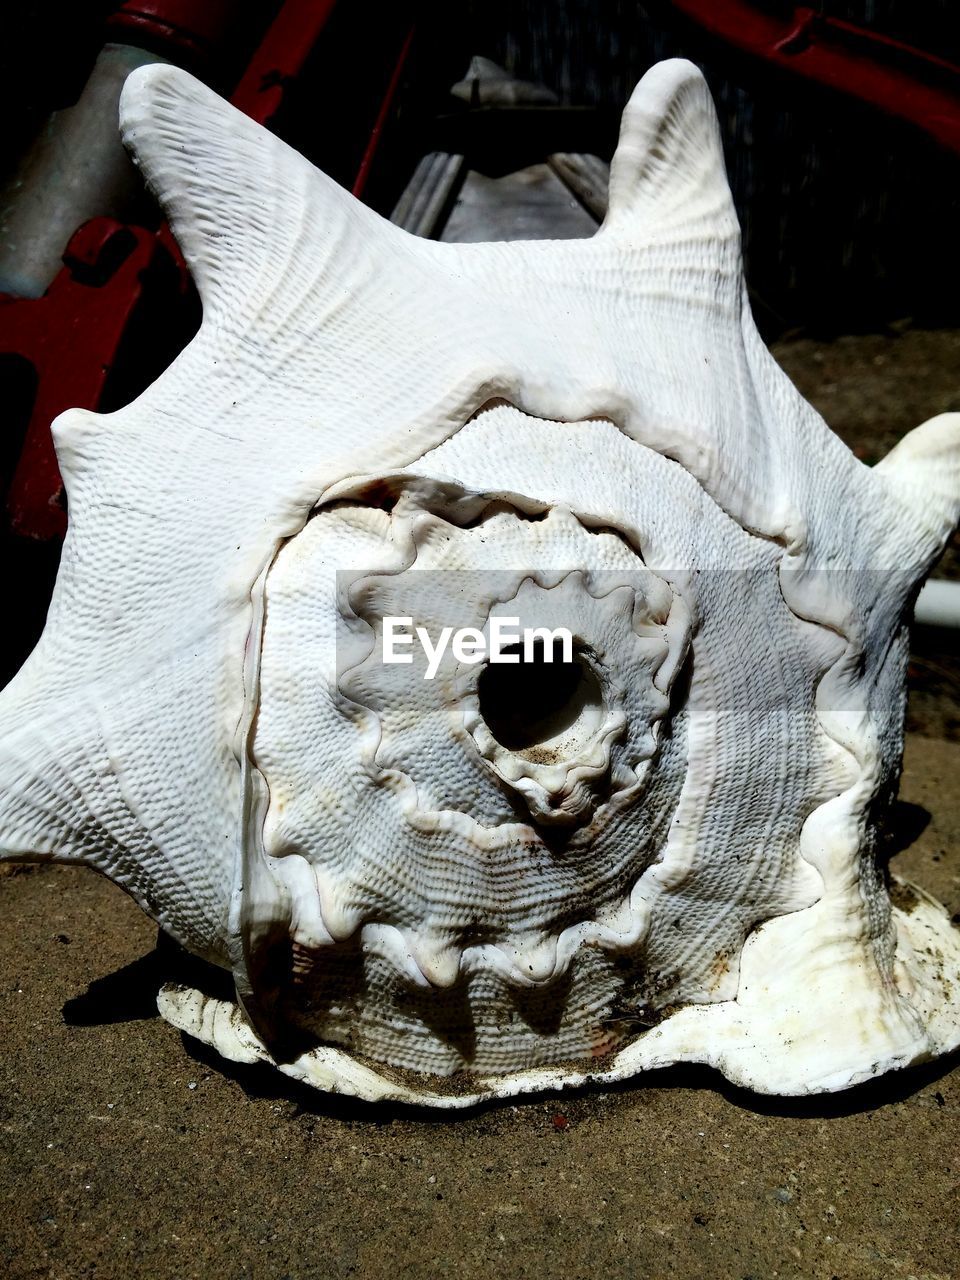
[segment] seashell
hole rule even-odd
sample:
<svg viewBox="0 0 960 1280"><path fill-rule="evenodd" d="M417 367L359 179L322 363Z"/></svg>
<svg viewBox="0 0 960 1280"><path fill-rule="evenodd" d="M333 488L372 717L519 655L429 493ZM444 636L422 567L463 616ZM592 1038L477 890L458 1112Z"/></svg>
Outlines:
<svg viewBox="0 0 960 1280"><path fill-rule="evenodd" d="M701 75L687 62L665 62L646 74L625 111L605 223L591 241L450 245L418 240L391 226L187 74L166 65L136 70L122 95L123 136L169 216L202 295L204 320L194 341L139 399L111 415L69 411L53 425L71 519L47 629L26 665L0 696L0 842L5 856L87 863L111 877L188 950L235 975L236 1003L173 984L159 994L165 1018L233 1060L264 1061L325 1090L453 1107L546 1087L613 1080L682 1060L710 1063L739 1085L782 1094L839 1089L960 1044L960 934L922 893L893 908L875 855L900 765L908 620L917 588L960 516L960 415L944 415L916 429L876 468L862 466L794 389L761 344L750 315L713 106ZM524 664L481 662L461 644L431 656L410 642L408 664L382 661L387 618L410 618L432 636L454 624L476 645L497 625L568 630L571 650L551 664L543 637Z"/></svg>

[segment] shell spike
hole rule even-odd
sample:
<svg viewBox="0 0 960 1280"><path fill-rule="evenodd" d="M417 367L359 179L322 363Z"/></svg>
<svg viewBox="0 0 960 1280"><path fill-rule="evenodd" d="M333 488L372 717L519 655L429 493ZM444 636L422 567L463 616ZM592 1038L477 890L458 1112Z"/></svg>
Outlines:
<svg viewBox="0 0 960 1280"><path fill-rule="evenodd" d="M873 474L882 478L901 505L908 508L913 518L913 545L904 549L906 559L925 569L938 555L960 520L960 412L938 414L909 432L874 468Z"/></svg>
<svg viewBox="0 0 960 1280"><path fill-rule="evenodd" d="M625 110L618 145L611 166L608 210L602 232L627 239L668 237L676 242L700 231L703 238L715 240L719 246L732 241L739 247L739 227L727 181L717 115L705 79L696 66L680 58L656 64L640 81Z"/></svg>
<svg viewBox="0 0 960 1280"><path fill-rule="evenodd" d="M288 264L310 262L314 278L340 253L355 224L386 223L281 141L185 71L163 63L137 68L127 79L120 100L121 134L148 186L166 212L207 311L227 320L238 312L250 322L268 295L283 298L281 283L300 296ZM218 217L210 216L210 190L217 192Z"/></svg>

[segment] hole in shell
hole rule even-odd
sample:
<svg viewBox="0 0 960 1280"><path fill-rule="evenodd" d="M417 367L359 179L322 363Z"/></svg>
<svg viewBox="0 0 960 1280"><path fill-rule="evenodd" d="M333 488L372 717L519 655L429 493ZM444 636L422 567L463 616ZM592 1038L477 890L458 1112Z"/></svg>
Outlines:
<svg viewBox="0 0 960 1280"><path fill-rule="evenodd" d="M480 711L493 737L506 749L533 763L558 763L576 756L601 725L605 713L601 684L593 667L582 653L574 652L572 662L562 662L562 645L558 642L552 643L549 655L543 640L537 640L532 647L531 660L525 662L521 645L504 647L502 655L517 655L518 663L488 663L480 674L477 691Z"/></svg>

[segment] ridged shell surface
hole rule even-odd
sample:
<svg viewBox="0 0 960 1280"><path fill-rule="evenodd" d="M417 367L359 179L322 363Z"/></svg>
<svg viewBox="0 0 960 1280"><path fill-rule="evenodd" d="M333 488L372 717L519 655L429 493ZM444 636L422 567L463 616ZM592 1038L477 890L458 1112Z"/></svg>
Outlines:
<svg viewBox="0 0 960 1280"><path fill-rule="evenodd" d="M172 985L159 998L165 1017L235 1060L265 1061L324 1089L447 1106L685 1061L706 1061L746 1086L783 1094L836 1089L960 1044L959 941L943 911L919 893L895 910L875 856L899 771L908 622L915 591L960 516L960 418L947 414L916 429L875 469L860 464L793 388L760 343L744 296L738 238L710 95L697 69L677 61L652 68L626 108L604 225L592 240L444 246L395 229L185 73L162 65L135 71L123 93L123 136L170 219L202 295L201 331L153 387L116 414L65 413L54 426L71 521L48 625L34 655L0 698L0 841L4 855L86 862L111 876L191 952L234 972L237 1002ZM436 637L448 626L486 639L496 625L571 635L569 654L549 663L544 640L515 665L409 644L410 662L383 662L389 618Z"/></svg>

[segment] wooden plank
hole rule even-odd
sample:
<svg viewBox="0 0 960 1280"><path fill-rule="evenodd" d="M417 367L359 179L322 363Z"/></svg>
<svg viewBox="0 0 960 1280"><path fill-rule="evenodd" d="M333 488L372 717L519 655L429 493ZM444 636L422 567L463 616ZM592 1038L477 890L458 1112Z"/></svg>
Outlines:
<svg viewBox="0 0 960 1280"><path fill-rule="evenodd" d="M435 235L463 178L464 156L434 151L423 157L391 214L390 221L415 235L429 238Z"/></svg>
<svg viewBox="0 0 960 1280"><path fill-rule="evenodd" d="M570 192L547 164L537 164L499 178L491 178L472 170L467 175L458 197L440 237L445 242L464 242L588 238L598 229L596 221Z"/></svg>
<svg viewBox="0 0 960 1280"><path fill-rule="evenodd" d="M549 156L547 162L563 183L569 188L584 207L598 222L603 220L607 211L610 165L594 155L559 152Z"/></svg>

